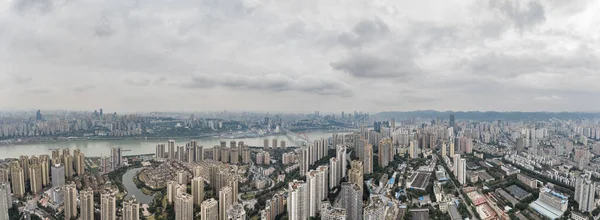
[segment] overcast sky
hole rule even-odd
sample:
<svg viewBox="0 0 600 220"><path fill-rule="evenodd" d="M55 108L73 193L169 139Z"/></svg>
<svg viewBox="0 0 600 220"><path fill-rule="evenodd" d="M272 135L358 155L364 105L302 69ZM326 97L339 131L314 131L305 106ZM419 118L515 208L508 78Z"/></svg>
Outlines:
<svg viewBox="0 0 600 220"><path fill-rule="evenodd" d="M87 110L101 108L111 111L200 111L228 110L309 112L316 110L327 111L360 110L373 112L395 110L403 111L424 109L445 110L550 111L600 111L600 12L600 1L576 0L425 0L413 1L391 0L66 0L3 0L0 6L0 110L32 109L64 109Z"/></svg>

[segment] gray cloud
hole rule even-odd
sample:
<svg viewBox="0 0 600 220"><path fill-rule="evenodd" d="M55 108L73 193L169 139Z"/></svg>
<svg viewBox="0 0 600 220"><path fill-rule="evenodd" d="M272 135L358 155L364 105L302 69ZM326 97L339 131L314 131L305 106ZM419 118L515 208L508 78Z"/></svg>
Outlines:
<svg viewBox="0 0 600 220"><path fill-rule="evenodd" d="M28 76L14 75L13 77L13 81L18 84L27 84L31 82L32 81L32 77Z"/></svg>
<svg viewBox="0 0 600 220"><path fill-rule="evenodd" d="M546 20L545 11L544 7L539 2L535 1L509 0L489 0L488 3L490 8L498 12L506 18L510 20L516 29L522 32L527 30L539 24L544 22Z"/></svg>
<svg viewBox="0 0 600 220"><path fill-rule="evenodd" d="M275 101L287 104L274 106L275 110L313 111L316 105L321 111L336 111L345 108L378 112L381 108L463 110L562 110L577 109L582 100L593 100L598 93L600 45L596 29L600 23L588 17L598 10L587 0L562 1L558 0L452 0L436 2L436 7L429 7L424 2L347 0L342 7L333 7L329 1L283 1L213 0L93 1L9 0L0 3L0 65L9 69L0 78L2 107L14 109L32 107L87 108L81 104L94 100L94 104L117 111L199 109L211 110L234 109L265 110L262 103ZM536 101L533 97L563 97L553 102ZM363 105L355 100L372 100L379 96L380 102ZM585 107L600 110L600 105L590 102ZM201 74L191 77L194 72L230 74ZM201 104L194 103L200 95L204 97ZM299 107L292 104L299 102L308 104ZM230 99L235 105L221 102Z"/></svg>
<svg viewBox="0 0 600 220"><path fill-rule="evenodd" d="M219 86L228 88L245 89L264 91L280 92L291 91L298 91L323 95L333 95L345 97L353 95L348 86L344 81L308 75L297 77L290 77L281 73L252 76L233 74L228 73L213 76L198 74L192 77L191 82L183 84L190 88L210 88Z"/></svg>
<svg viewBox="0 0 600 220"><path fill-rule="evenodd" d="M94 89L95 88L97 88L93 85L79 85L81 86L77 86L73 87L73 91L76 92L83 92Z"/></svg>
<svg viewBox="0 0 600 220"><path fill-rule="evenodd" d="M351 47L361 46L366 43L384 35L389 32L389 27L382 21L378 17L373 19L367 19L359 21L353 28L352 31L340 34L338 38L339 42L346 46Z"/></svg>
<svg viewBox="0 0 600 220"><path fill-rule="evenodd" d="M353 53L339 61L331 63L332 67L337 70L343 71L355 77L368 78L372 77L375 78L405 78L422 73L422 69L413 62L408 56L400 57L380 57L372 55L369 55L358 52L359 53ZM400 54L405 51L399 51Z"/></svg>

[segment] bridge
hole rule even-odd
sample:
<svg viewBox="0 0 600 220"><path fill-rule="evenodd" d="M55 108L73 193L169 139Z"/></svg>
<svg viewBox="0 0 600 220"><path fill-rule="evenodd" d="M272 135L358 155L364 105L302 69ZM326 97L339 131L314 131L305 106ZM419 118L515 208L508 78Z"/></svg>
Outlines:
<svg viewBox="0 0 600 220"><path fill-rule="evenodd" d="M295 133L285 128L281 128L282 131L285 132L286 136L295 143L299 146L306 146L310 144L311 143L309 137L304 133Z"/></svg>

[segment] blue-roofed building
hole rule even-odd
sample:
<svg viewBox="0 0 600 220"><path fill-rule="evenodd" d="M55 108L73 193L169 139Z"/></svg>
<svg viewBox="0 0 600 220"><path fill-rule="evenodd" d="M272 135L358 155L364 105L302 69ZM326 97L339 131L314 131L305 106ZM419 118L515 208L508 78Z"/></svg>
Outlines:
<svg viewBox="0 0 600 220"><path fill-rule="evenodd" d="M535 201L529 205L533 209L539 213L551 219L557 219L561 217L568 208L568 196L554 191L548 188L542 188L540 191L539 198Z"/></svg>

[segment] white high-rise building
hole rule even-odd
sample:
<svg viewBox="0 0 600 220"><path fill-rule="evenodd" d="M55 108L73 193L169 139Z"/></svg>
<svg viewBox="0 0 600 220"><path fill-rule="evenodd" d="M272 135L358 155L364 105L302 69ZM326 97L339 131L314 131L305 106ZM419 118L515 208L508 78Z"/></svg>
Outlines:
<svg viewBox="0 0 600 220"><path fill-rule="evenodd" d="M175 202L175 219L178 220L193 220L193 197L190 195L186 193L182 193L177 196Z"/></svg>
<svg viewBox="0 0 600 220"><path fill-rule="evenodd" d="M5 182L0 184L0 219L4 219L7 220L9 219L8 210L13 205L8 203L8 199L5 199L11 196L10 193L10 188L8 183Z"/></svg>
<svg viewBox="0 0 600 220"><path fill-rule="evenodd" d="M124 201L123 202L123 220L138 220L140 219L139 212L140 206L136 199L135 200L135 195Z"/></svg>
<svg viewBox="0 0 600 220"><path fill-rule="evenodd" d="M339 162L337 158L333 157L334 158L330 158L329 169L329 181L330 179L329 185L329 189L333 189L334 187L338 186L340 182L338 170Z"/></svg>
<svg viewBox="0 0 600 220"><path fill-rule="evenodd" d="M289 194L287 203L288 215L288 220L304 220L309 218L308 211L309 210L308 185L303 181L298 180L294 180L288 184L289 188Z"/></svg>
<svg viewBox="0 0 600 220"><path fill-rule="evenodd" d="M204 199L204 179L201 177L195 177L192 179L191 188L192 192L193 200L194 205L200 205Z"/></svg>
<svg viewBox="0 0 600 220"><path fill-rule="evenodd" d="M81 220L94 220L94 196L93 192L91 188L87 188L89 189L81 190L80 193L80 206Z"/></svg>
<svg viewBox="0 0 600 220"><path fill-rule="evenodd" d="M101 220L116 220L116 200L115 196L111 193L110 192L106 192L101 194Z"/></svg>
<svg viewBox="0 0 600 220"><path fill-rule="evenodd" d="M219 212L220 220L226 220L227 218L226 212L228 209L233 203L232 189L229 185L224 187L223 186L219 192Z"/></svg>
<svg viewBox="0 0 600 220"><path fill-rule="evenodd" d="M595 199L596 183L591 180L589 174L584 174L576 179L574 199L579 205L579 211L584 212L589 212L593 211Z"/></svg>
<svg viewBox="0 0 600 220"><path fill-rule="evenodd" d="M342 208L346 209L346 219L352 219L361 220L363 216L362 212L363 208L363 204L362 199L363 190L359 186L354 183L344 182L341 186L339 205Z"/></svg>
<svg viewBox="0 0 600 220"><path fill-rule="evenodd" d="M71 183L66 185L65 184L64 197L64 213L65 219L69 219L78 217L77 216L77 202L78 194L75 183Z"/></svg>
<svg viewBox="0 0 600 220"><path fill-rule="evenodd" d="M462 158L464 159L460 159L459 165L458 168L458 173L457 177L460 184L465 185L467 184L466 177L466 159Z"/></svg>
<svg viewBox="0 0 600 220"><path fill-rule="evenodd" d="M452 166L453 170L452 171L455 177L458 178L458 174L459 164L461 158L460 154L454 154L453 157L453 168Z"/></svg>
<svg viewBox="0 0 600 220"><path fill-rule="evenodd" d="M308 197L309 195L309 208L308 212L310 217L316 217L319 212L322 200L327 198L328 192L328 186L327 182L328 174L328 166L320 166L315 170L309 171L306 175L309 192Z"/></svg>
<svg viewBox="0 0 600 220"><path fill-rule="evenodd" d="M204 220L218 220L219 216L218 211L219 211L218 207L218 203L215 199L211 198L202 202L200 208L201 206L201 219Z"/></svg>
<svg viewBox="0 0 600 220"><path fill-rule="evenodd" d="M65 183L65 169L63 165L61 164L54 164L51 168L51 173L52 187L62 187Z"/></svg>

